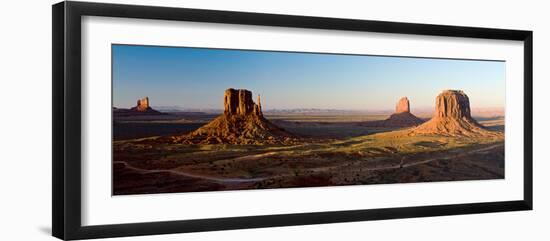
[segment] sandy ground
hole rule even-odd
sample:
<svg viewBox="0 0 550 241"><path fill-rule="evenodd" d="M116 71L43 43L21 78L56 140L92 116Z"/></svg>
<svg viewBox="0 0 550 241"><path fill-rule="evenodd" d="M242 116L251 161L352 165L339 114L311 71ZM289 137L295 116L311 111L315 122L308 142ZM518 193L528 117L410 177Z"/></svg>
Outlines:
<svg viewBox="0 0 550 241"><path fill-rule="evenodd" d="M203 119L193 116L193 120L145 120L119 122L115 129L120 127L120 123L129 130L135 130L133 134L139 138L118 138L113 143L113 194L131 194L230 190L245 189L305 187L345 185L402 183L436 181L479 180L504 178L504 138L467 138L432 136L394 138L403 129L371 129L360 125L363 121L384 118L383 116L305 116L301 118L294 115L286 119L282 116L271 117L273 122L293 133L307 137L303 144L289 146L259 145L190 145L154 143L155 136L188 132L207 122L209 117ZM486 118L479 121L494 131L503 131L503 118ZM188 129L182 130L182 125Z"/></svg>

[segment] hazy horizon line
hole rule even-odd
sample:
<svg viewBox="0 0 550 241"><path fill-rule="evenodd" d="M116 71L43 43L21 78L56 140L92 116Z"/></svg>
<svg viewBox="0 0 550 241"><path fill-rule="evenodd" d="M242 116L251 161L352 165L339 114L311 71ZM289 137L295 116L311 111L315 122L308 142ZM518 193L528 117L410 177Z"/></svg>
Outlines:
<svg viewBox="0 0 550 241"><path fill-rule="evenodd" d="M309 107L292 107L286 108L263 108L263 111L277 111L300 110L308 110L331 111L394 111L396 107L380 108L331 108ZM183 111L188 110L210 110L223 111L223 108L201 107L188 107L173 105L175 106L158 106L152 105L151 108L156 109L175 109ZM493 106L473 107L469 106L471 110L504 110L506 106ZM420 111L435 111L435 105L428 107L429 106L417 107L410 107L411 111L415 110ZM129 109L136 106L123 107L123 106L113 106L112 107L123 109Z"/></svg>

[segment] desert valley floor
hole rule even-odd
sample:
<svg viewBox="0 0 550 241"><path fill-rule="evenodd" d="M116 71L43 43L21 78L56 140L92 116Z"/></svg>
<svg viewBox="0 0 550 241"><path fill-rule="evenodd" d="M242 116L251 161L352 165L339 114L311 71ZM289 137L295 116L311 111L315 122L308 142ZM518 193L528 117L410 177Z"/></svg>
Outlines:
<svg viewBox="0 0 550 241"><path fill-rule="evenodd" d="M504 117L476 118L477 122L498 135L474 136L407 135L412 126L399 128L364 124L386 119L389 115L373 115L330 113L320 114L266 113L265 118L275 125L298 137L297 141L285 143L266 143L236 144L204 143L192 145L183 143L160 141L167 136L182 135L192 132L214 119L217 114L193 113L188 112L157 115L120 116L113 119L113 195L204 191L349 185L364 184L379 184L442 181L497 179L504 178Z"/></svg>

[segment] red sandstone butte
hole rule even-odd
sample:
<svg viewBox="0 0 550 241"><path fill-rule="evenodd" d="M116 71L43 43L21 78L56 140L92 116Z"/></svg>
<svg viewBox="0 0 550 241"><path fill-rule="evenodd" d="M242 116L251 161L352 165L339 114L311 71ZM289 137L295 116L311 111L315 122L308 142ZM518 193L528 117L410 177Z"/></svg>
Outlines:
<svg viewBox="0 0 550 241"><path fill-rule="evenodd" d="M256 145L271 144L291 144L296 140L283 129L271 123L263 115L259 95L257 104L252 99L252 92L244 89L235 89L231 88L224 91L223 102L224 110L223 114L196 130L186 135L172 137L172 141L179 143L192 144L252 144Z"/></svg>
<svg viewBox="0 0 550 241"><path fill-rule="evenodd" d="M428 121L412 130L411 134L433 134L449 136L488 136L497 135L497 133L487 130L475 120L471 116L470 102L468 97L462 90L445 90L436 97L436 104L434 116Z"/></svg>

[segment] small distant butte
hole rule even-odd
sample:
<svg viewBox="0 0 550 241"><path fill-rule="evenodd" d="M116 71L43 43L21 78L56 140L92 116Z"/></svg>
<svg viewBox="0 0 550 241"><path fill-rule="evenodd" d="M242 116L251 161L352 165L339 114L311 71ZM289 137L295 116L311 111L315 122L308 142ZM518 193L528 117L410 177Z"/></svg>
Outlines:
<svg viewBox="0 0 550 241"><path fill-rule="evenodd" d="M369 121L363 124L365 126L373 127L394 128L398 128L418 126L424 122L423 120L414 115L410 111L410 100L406 97L402 97L396 105L395 113L394 113L388 118L384 120L373 121Z"/></svg>
<svg viewBox="0 0 550 241"><path fill-rule="evenodd" d="M112 108L115 115L120 116L144 115L160 115L165 114L154 109L150 106L150 102L148 97L143 97L145 98L139 99L137 101L136 106L133 107L129 109L114 107Z"/></svg>

